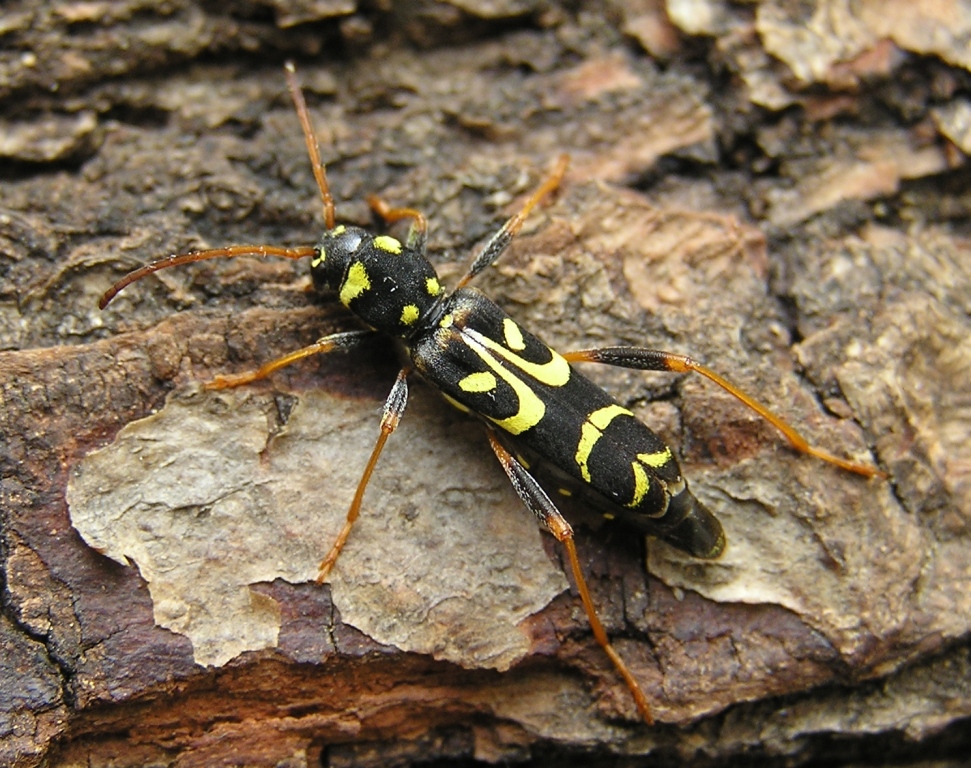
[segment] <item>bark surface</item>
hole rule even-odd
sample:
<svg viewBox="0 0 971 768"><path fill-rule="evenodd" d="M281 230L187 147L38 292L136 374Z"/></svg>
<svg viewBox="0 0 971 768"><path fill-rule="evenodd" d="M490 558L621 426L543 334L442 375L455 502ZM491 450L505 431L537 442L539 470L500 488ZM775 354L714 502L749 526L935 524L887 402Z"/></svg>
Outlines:
<svg viewBox="0 0 971 768"><path fill-rule="evenodd" d="M971 9L966 2L835 2L678 3L414 2L53 3L20 1L0 11L0 763L16 766L517 764L727 765L741 759L791 765L957 763L971 745L971 344L971 59ZM558 350L628 344L691 354L758 397L823 449L883 467L890 480L866 480L797 453L763 420L706 381L588 366L584 370L672 444L695 492L723 521L730 544L721 560L699 563L652 540L645 545L564 501L602 620L654 705L660 725L648 729L592 636L556 545L536 528L494 460L482 430L416 381L403 422L382 457L353 534L328 586L311 583L353 496L397 368L390 343L305 361L249 388L210 394L198 386L218 374L247 371L331 332L356 327L334 297L313 295L306 264L240 257L160 272L128 288L102 313L97 297L125 272L159 255L231 244L312 245L320 235L320 203L281 66L295 58L342 222L375 227L364 197L370 193L428 215L430 255L445 285L455 285L478 245L511 214L564 150L573 160L559 195L534 213L506 256L475 284Z"/></svg>

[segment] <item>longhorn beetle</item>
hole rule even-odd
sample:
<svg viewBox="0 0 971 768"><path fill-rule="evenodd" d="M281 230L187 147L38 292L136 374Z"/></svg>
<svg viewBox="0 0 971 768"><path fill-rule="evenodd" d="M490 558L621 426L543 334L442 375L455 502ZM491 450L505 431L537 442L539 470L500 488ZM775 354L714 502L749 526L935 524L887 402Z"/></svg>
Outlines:
<svg viewBox="0 0 971 768"><path fill-rule="evenodd" d="M411 222L405 242L335 222L335 208L307 108L291 62L286 64L286 79L301 125L323 208L325 230L318 245L287 248L267 245L233 246L166 256L135 270L113 285L100 300L102 310L125 286L159 270L201 260L246 256L308 258L315 288L337 290L340 300L368 329L334 333L246 374L219 376L204 386L211 390L235 387L265 378L278 369L312 355L349 350L382 333L401 345L406 360L386 401L377 441L367 462L340 533L321 564L317 583L326 581L359 515L365 490L383 448L406 408L409 375L416 372L455 406L483 421L491 447L523 503L565 548L584 609L596 639L627 684L645 721L653 723L650 706L636 679L611 644L594 608L579 562L570 527L536 478L566 495L572 494L638 533L656 536L697 558L716 558L723 552L726 537L718 520L688 489L672 450L628 410L574 369L571 363L594 362L634 369L700 374L732 394L779 429L794 449L868 477L887 477L877 468L842 459L808 443L794 428L716 373L683 355L634 347L608 347L559 354L522 327L482 293L466 285L501 256L534 207L560 186L568 164L565 154L521 208L485 244L451 294L444 289L426 255L427 220L418 210L392 207L373 195L367 202L387 224L405 219Z"/></svg>

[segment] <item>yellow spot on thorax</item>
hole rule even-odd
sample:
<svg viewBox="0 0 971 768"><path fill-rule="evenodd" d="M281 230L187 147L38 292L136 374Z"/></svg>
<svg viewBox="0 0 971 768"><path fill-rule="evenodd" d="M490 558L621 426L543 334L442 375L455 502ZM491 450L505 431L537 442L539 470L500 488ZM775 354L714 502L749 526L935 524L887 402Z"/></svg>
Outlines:
<svg viewBox="0 0 971 768"><path fill-rule="evenodd" d="M674 459L670 448L666 446L662 450L652 453L643 453L637 454L637 461L631 463L635 481L635 488L632 500L626 505L629 509L639 507L650 488L648 473L644 470L643 465L655 469L661 468ZM677 494L678 483L667 485L665 497L670 498ZM649 513L643 510L641 512L652 517L662 517L668 508L666 502L663 508ZM683 490L684 484L681 480L680 485Z"/></svg>
<svg viewBox="0 0 971 768"><path fill-rule="evenodd" d="M408 304L403 308L401 316L401 323L405 325L412 325L419 317L419 308L413 304Z"/></svg>
<svg viewBox="0 0 971 768"><path fill-rule="evenodd" d="M340 289L339 296L341 301L345 306L349 306L350 302L364 293L372 287L366 270L364 266L361 262L355 262L351 264L346 277Z"/></svg>
<svg viewBox="0 0 971 768"><path fill-rule="evenodd" d="M433 296L437 296L441 294L443 289L436 277L426 278L426 290L429 295Z"/></svg>
<svg viewBox="0 0 971 768"><path fill-rule="evenodd" d="M394 254L400 254L402 250L402 243L393 237L385 235L381 235L373 238L372 242L375 247L386 252Z"/></svg>

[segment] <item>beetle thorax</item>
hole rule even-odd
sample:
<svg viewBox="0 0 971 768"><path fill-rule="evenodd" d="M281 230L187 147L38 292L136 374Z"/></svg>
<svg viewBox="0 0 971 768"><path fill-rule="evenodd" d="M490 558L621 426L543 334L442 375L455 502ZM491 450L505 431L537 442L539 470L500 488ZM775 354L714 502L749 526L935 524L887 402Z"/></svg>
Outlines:
<svg viewBox="0 0 971 768"><path fill-rule="evenodd" d="M393 336L408 339L421 325L420 321L440 302L444 292L433 267L421 253L389 235L375 235L361 228L339 225L325 233L317 246L318 252L311 264L311 271L316 287L337 290L341 302L370 327Z"/></svg>

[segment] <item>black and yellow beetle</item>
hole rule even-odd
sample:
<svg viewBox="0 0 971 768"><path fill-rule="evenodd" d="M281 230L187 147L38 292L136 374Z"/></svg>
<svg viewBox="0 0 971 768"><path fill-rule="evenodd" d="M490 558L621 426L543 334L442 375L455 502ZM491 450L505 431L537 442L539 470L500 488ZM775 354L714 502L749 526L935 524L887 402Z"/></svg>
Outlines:
<svg viewBox="0 0 971 768"><path fill-rule="evenodd" d="M399 341L406 361L386 401L379 437L363 472L341 533L322 562L317 582L325 581L350 533L378 457L406 408L408 375L415 371L454 405L484 421L490 444L522 501L566 548L574 577L595 636L627 684L645 721L652 722L651 709L641 688L611 644L597 616L579 564L571 528L538 482L577 497L641 534L657 536L697 558L718 558L726 543L720 522L691 493L670 448L634 415L570 365L575 362L593 362L644 370L700 373L733 394L776 426L796 449L865 476L886 476L879 469L838 458L813 446L768 409L713 372L682 355L631 347L614 347L559 354L520 326L490 299L466 285L503 253L533 208L558 187L566 171L567 157L561 157L550 175L522 207L485 245L453 292L446 292L426 256L426 220L419 211L391 207L373 196L368 202L385 221L412 220L406 241L335 223L335 211L307 109L290 63L286 74L322 199L326 231L314 247L234 246L165 257L134 271L112 286L100 300L102 310L124 286L161 269L207 259L241 256L309 257L315 287L337 291L341 302L368 328L333 334L249 373L215 378L206 388L219 389L250 383L304 357L354 347L381 333Z"/></svg>

